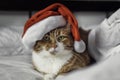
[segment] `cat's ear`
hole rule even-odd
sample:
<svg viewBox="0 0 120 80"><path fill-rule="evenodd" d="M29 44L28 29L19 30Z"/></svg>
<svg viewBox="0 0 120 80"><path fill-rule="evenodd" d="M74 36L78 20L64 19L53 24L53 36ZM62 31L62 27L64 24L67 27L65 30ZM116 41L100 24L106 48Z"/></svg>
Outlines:
<svg viewBox="0 0 120 80"><path fill-rule="evenodd" d="M65 29L69 32L71 32L71 25L68 23L67 22Z"/></svg>

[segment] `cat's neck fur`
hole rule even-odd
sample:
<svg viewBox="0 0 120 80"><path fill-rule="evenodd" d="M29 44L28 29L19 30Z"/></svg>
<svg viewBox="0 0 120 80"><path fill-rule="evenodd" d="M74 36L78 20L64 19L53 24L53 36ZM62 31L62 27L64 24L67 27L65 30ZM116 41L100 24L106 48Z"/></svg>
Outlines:
<svg viewBox="0 0 120 80"><path fill-rule="evenodd" d="M72 52L64 51L62 52L67 54L63 56L64 55L57 55L59 56L51 55L47 57L43 57L42 54L35 54L37 53L33 51L33 55L32 55L34 63L35 61L34 65L36 66L40 66L36 68L38 69L38 70L42 72L52 74L56 74L57 76L57 74L61 68L64 64L68 63L68 59L69 61L71 57L72 59L72 54L73 56ZM44 54L48 52L46 51L42 51L45 53Z"/></svg>

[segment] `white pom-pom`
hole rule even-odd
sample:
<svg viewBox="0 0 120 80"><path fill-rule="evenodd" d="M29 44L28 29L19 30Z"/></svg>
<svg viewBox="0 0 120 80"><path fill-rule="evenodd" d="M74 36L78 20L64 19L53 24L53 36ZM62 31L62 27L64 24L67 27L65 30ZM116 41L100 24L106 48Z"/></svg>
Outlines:
<svg viewBox="0 0 120 80"><path fill-rule="evenodd" d="M85 51L86 47L86 46L83 40L79 40L81 41L75 41L74 44L74 48L76 52L81 53Z"/></svg>

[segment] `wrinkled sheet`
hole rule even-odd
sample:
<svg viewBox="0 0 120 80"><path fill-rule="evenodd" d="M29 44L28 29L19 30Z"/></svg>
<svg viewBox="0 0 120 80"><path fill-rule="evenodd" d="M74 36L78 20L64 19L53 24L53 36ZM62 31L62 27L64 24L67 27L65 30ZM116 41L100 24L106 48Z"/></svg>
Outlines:
<svg viewBox="0 0 120 80"><path fill-rule="evenodd" d="M31 57L32 55L30 51L24 48L24 47L21 41L21 37L23 29L23 26L0 26L0 80L41 80L42 75L33 68Z"/></svg>
<svg viewBox="0 0 120 80"><path fill-rule="evenodd" d="M36 71L34 69L31 62L31 55L18 55L14 56L1 56L0 59L0 80L41 80L42 75Z"/></svg>

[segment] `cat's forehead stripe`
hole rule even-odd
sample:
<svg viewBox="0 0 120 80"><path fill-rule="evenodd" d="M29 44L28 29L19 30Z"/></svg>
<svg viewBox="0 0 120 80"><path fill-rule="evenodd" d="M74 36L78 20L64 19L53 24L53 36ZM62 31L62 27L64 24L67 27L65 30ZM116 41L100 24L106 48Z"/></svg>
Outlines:
<svg viewBox="0 0 120 80"><path fill-rule="evenodd" d="M66 35L67 32L63 29L56 29L52 31L50 31L50 32L46 34L46 36L50 36L52 39L52 37L56 37L60 35Z"/></svg>
<svg viewBox="0 0 120 80"><path fill-rule="evenodd" d="M56 30L56 36L60 35L60 30Z"/></svg>

